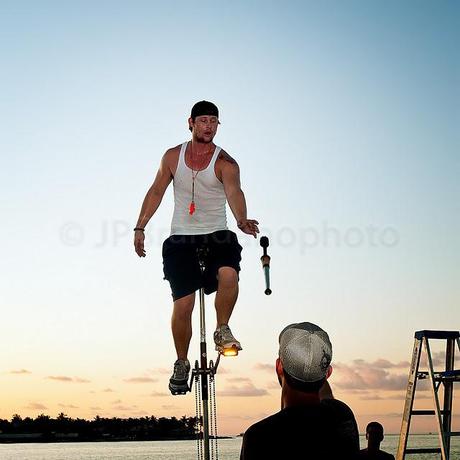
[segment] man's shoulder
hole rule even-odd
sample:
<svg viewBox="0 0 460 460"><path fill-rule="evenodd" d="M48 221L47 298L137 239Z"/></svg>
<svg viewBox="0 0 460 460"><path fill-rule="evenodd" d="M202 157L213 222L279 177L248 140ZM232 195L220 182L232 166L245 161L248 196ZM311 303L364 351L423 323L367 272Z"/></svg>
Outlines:
<svg viewBox="0 0 460 460"><path fill-rule="evenodd" d="M238 167L238 163L237 162L228 152L221 148L219 155L217 159L217 162L223 165L232 165L236 167Z"/></svg>
<svg viewBox="0 0 460 460"><path fill-rule="evenodd" d="M163 156L163 160L161 160L171 168L175 168L177 164L178 159L182 143L178 145L173 147L168 148L166 151Z"/></svg>
<svg viewBox="0 0 460 460"><path fill-rule="evenodd" d="M344 403L342 403L334 399L335 403L314 405L296 406L286 408L259 421L253 424L247 431L254 433L261 431L265 432L271 430L276 430L280 427L285 427L286 423L296 422L296 421L300 420L304 422L309 419L316 420L320 417L324 420L328 419L328 415L335 418L339 409L343 412L343 405L351 411Z"/></svg>
<svg viewBox="0 0 460 460"><path fill-rule="evenodd" d="M363 449L359 452L358 459L362 459L363 460L373 458L371 459L384 460L395 460L395 459L394 455L388 453L383 451L379 451L376 457L374 454L369 455L366 447L365 449Z"/></svg>
<svg viewBox="0 0 460 460"><path fill-rule="evenodd" d="M249 427L246 431L245 436L247 432L250 435L259 433L260 431L264 432L269 429L276 426L281 423L281 411L271 415L255 423Z"/></svg>
<svg viewBox="0 0 460 460"><path fill-rule="evenodd" d="M327 410L335 411L336 416L347 418L354 415L352 410L347 404L340 400L332 398L329 398L321 400L321 406Z"/></svg>
<svg viewBox="0 0 460 460"><path fill-rule="evenodd" d="M168 148L165 153L165 157L167 155L178 155L182 146L182 144L178 144L178 145Z"/></svg>

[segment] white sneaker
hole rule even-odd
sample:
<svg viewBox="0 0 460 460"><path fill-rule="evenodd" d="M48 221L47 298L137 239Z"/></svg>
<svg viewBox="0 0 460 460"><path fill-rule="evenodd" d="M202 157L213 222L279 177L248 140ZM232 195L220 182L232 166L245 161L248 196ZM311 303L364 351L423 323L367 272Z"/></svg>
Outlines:
<svg viewBox="0 0 460 460"><path fill-rule="evenodd" d="M216 351L217 351L223 354L225 350L231 350L231 349L235 350L236 354L242 349L240 342L236 340L231 331L228 325L221 325L214 333L214 340L216 347Z"/></svg>

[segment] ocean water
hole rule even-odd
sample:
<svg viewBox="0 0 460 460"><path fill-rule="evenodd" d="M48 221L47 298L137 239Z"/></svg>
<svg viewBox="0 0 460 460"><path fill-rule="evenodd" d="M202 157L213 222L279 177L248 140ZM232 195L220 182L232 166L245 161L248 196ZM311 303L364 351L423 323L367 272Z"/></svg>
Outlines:
<svg viewBox="0 0 460 460"><path fill-rule="evenodd" d="M197 456L196 441L146 441L144 442L106 442L84 443L18 444L0 444L0 460L7 460L137 460L150 460L154 459L163 460L195 460ZM238 460L242 438L218 440L220 460ZM437 447L438 440L436 435L412 435L409 439L411 447ZM388 452L395 454L400 436L394 435L387 435L381 447ZM459 438L452 438L451 460L460 460L460 442ZM440 455L432 454L409 455L405 458L417 460L440 460ZM361 437L361 447L365 448L365 439Z"/></svg>

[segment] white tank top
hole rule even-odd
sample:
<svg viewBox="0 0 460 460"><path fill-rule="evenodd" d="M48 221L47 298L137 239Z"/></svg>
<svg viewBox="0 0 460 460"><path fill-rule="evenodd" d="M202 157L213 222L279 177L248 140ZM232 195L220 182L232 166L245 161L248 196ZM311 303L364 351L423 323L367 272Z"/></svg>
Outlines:
<svg viewBox="0 0 460 460"><path fill-rule="evenodd" d="M174 212L171 227L171 235L185 235L208 234L220 230L227 230L226 207L226 197L223 185L216 176L214 167L221 148L216 146L215 150L207 168L198 172L195 179L194 199L195 203L195 211L191 216L189 210L192 197L192 173L196 174L185 164L185 151L189 142L184 142L181 147L177 166L173 181L174 195Z"/></svg>

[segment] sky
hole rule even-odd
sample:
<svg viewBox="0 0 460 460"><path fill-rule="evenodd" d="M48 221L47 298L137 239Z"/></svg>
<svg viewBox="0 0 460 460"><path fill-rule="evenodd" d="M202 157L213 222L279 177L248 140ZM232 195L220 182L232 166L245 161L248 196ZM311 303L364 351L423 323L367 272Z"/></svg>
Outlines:
<svg viewBox="0 0 460 460"><path fill-rule="evenodd" d="M217 379L219 432L235 435L279 408L279 388L274 370L279 332L291 322L311 321L328 331L333 345L333 372L330 382L335 395L353 407L361 432L370 420L380 420L388 432L399 433L414 332L423 329L458 330L460 325L459 293L460 217L459 153L460 99L459 63L460 8L457 1L276 1L126 2L0 1L0 201L2 209L0 275L0 418L64 412L72 417L117 416L178 416L194 414L194 396L171 397L167 384L175 357L170 330L171 296L162 272L161 245L169 233L173 202L171 188L146 229L146 259L139 259L133 250L133 231L140 207L166 149L189 139L187 120L193 103L204 98L218 104L221 124L215 141L239 162L249 217L260 221L261 234L270 238L272 296L265 296L259 241L238 232L243 251L240 294L230 325L244 349L238 357L222 360ZM215 319L212 296L206 298L209 349ZM196 308L190 360L198 359L198 312ZM432 403L422 386L419 406ZM414 425L414 430L434 429L425 421ZM442 343L433 348L438 361L442 361ZM238 231L228 209L229 228Z"/></svg>

